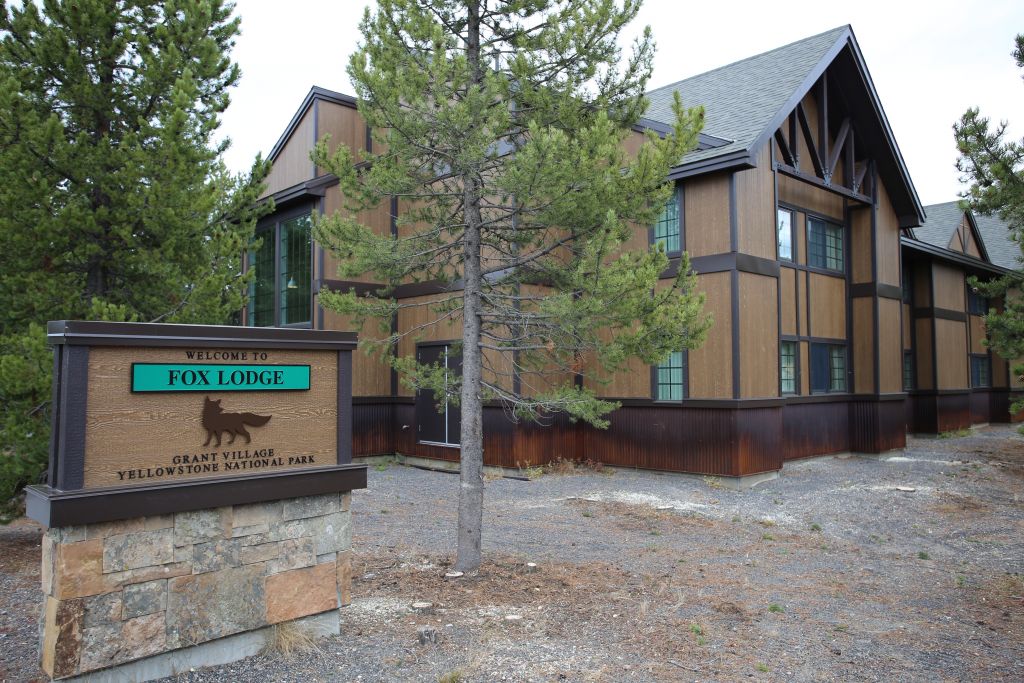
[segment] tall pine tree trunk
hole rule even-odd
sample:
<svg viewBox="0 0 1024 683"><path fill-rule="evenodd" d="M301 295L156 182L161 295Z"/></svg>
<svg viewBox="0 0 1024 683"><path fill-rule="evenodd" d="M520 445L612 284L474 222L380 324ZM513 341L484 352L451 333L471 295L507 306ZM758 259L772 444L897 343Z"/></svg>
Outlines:
<svg viewBox="0 0 1024 683"><path fill-rule="evenodd" d="M471 171L463 174L463 184L466 222L464 239L463 362L462 370L460 479L456 569L460 571L476 571L481 563L481 536L483 504L482 360L480 347L482 270L481 263L481 228L480 191L475 175ZM481 80L480 68L479 9L477 2L469 2L468 7L468 28L467 51L474 85Z"/></svg>

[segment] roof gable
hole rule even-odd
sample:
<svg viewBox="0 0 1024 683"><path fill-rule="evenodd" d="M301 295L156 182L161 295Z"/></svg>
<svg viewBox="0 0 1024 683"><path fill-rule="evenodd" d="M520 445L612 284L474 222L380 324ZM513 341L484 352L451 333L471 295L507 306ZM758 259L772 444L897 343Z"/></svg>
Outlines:
<svg viewBox="0 0 1024 683"><path fill-rule="evenodd" d="M842 86L842 96L861 133L858 144L869 152L877 165L880 180L886 185L901 222L906 228L924 221L924 212L875 90L851 28L846 25L652 91L648 95L651 105L647 114L650 119L670 121L673 92L678 91L686 104L705 106L705 133L729 140L729 144L694 151L686 155L672 175L679 177L728 167L756 165L757 155L800 102L829 69L833 79Z"/></svg>

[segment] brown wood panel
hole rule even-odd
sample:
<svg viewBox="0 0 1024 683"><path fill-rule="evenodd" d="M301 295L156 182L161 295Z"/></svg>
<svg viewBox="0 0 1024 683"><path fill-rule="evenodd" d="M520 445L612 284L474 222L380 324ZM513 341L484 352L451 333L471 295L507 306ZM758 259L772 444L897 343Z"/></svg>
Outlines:
<svg viewBox="0 0 1024 683"><path fill-rule="evenodd" d="M1004 388L1008 387L1008 369L1006 361L994 351L991 355L992 383L992 387L997 388Z"/></svg>
<svg viewBox="0 0 1024 683"><path fill-rule="evenodd" d="M920 318L915 321L916 328L915 355L916 389L934 389L933 376L933 343L932 336L934 319L929 318Z"/></svg>
<svg viewBox="0 0 1024 683"><path fill-rule="evenodd" d="M936 319L934 323L935 327L938 389L964 389L969 387L966 323L962 322L942 319Z"/></svg>
<svg viewBox="0 0 1024 683"><path fill-rule="evenodd" d="M781 288L780 292L781 334L786 335L797 335L797 284L798 271L790 268L782 267L780 271L779 283Z"/></svg>
<svg viewBox="0 0 1024 683"><path fill-rule="evenodd" d="M381 351L361 345L352 355L352 396L378 396L390 394L390 368L380 355ZM341 315L329 309L324 309L324 329L356 332L360 341L387 339L388 331L380 329L379 320L367 319L359 329L351 322L351 316Z"/></svg>
<svg viewBox="0 0 1024 683"><path fill-rule="evenodd" d="M850 450L857 453L880 453L895 449L903 449L906 444L906 415L903 401L854 401L849 404L850 414Z"/></svg>
<svg viewBox="0 0 1024 683"><path fill-rule="evenodd" d="M322 139L326 134L331 136L329 150L333 153L340 143L344 143L355 153L357 161L362 159L360 152L365 151L366 141L366 128L365 121L356 109L346 106L326 101L319 101L317 105L318 111L318 133Z"/></svg>
<svg viewBox="0 0 1024 683"><path fill-rule="evenodd" d="M823 216L838 220L842 222L844 214L843 207L843 198L839 195L798 179L779 173L778 178L778 192L780 201L812 211ZM811 164L808 157L807 165Z"/></svg>
<svg viewBox="0 0 1024 683"><path fill-rule="evenodd" d="M984 343L986 336L984 318L979 316L968 315L970 340L970 353L975 354L985 354L988 350Z"/></svg>
<svg viewBox="0 0 1024 683"><path fill-rule="evenodd" d="M859 393L871 393L875 392L874 375L874 337L875 333L873 321L873 298L857 298L852 301L853 331L852 337L853 343L852 355L854 363L854 392Z"/></svg>
<svg viewBox="0 0 1024 683"><path fill-rule="evenodd" d="M778 353L777 282L775 278L746 273L739 273L740 332L740 389L742 398L769 397L778 396Z"/></svg>
<svg viewBox="0 0 1024 683"><path fill-rule="evenodd" d="M912 332L913 316L911 304L901 304L902 319L903 349L909 352L913 347L913 340Z"/></svg>
<svg viewBox="0 0 1024 683"><path fill-rule="evenodd" d="M851 282L855 283L872 282L872 254L871 211L869 207L860 207L856 210L851 212L850 228L850 244Z"/></svg>
<svg viewBox="0 0 1024 683"><path fill-rule="evenodd" d="M310 107L297 126L275 160L267 177L266 188L262 196L266 196L313 178L313 165L309 155L313 147L315 122L313 113L314 108Z"/></svg>
<svg viewBox="0 0 1024 683"><path fill-rule="evenodd" d="M406 335L398 343L398 354L403 357L414 357L417 342L462 340L462 316L457 312L440 322L433 324L440 316L430 305L419 305L400 310L398 314L398 330ZM427 304L440 301L443 297L455 295L429 295L431 296L412 297L402 300L402 304ZM402 382L399 382L399 396L413 396L414 392Z"/></svg>
<svg viewBox="0 0 1024 683"><path fill-rule="evenodd" d="M728 252L730 248L729 182L727 173L689 178L684 185L685 205L686 247L691 256L700 256Z"/></svg>
<svg viewBox="0 0 1024 683"><path fill-rule="evenodd" d="M809 381L810 377L809 364L810 355L808 342L799 342L800 380L800 394L805 395L810 394L810 388Z"/></svg>
<svg viewBox="0 0 1024 683"><path fill-rule="evenodd" d="M395 435L396 431L402 429L402 425L396 425L394 406L388 397L376 402L358 402L353 405L353 457L393 454L397 451ZM414 427L409 423L405 431L411 431Z"/></svg>
<svg viewBox="0 0 1024 683"><path fill-rule="evenodd" d="M247 360L215 362L223 364L310 364L310 391L287 391L136 393L130 392L131 363L189 363L186 348L158 348L94 347L89 353L85 446L85 488L90 488L252 474L251 464L260 463L259 471L275 471L337 463L337 352L325 351L250 350ZM225 413L250 413L271 418L260 427L248 422L252 442L247 444L242 436L221 435L221 446L203 446L209 435L202 422L205 399L219 400ZM200 466L200 471L192 473L177 471L177 466ZM251 360L254 351L266 352L266 360ZM152 471L159 466L171 470L162 474ZM305 455L309 461L298 462Z"/></svg>
<svg viewBox="0 0 1024 683"><path fill-rule="evenodd" d="M728 272L698 275L698 288L706 294L705 311L713 315L713 323L701 348L689 352L689 378L690 396L694 398L732 398L732 339L730 277Z"/></svg>
<svg viewBox="0 0 1024 683"><path fill-rule="evenodd" d="M844 279L816 273L809 273L810 317L810 331L811 336L841 339L846 339L846 285Z"/></svg>
<svg viewBox="0 0 1024 683"><path fill-rule="evenodd" d="M878 194L879 194L876 224L877 281L881 283L900 286L900 231L898 219L890 198L884 186L879 183Z"/></svg>
<svg viewBox="0 0 1024 683"><path fill-rule="evenodd" d="M797 262L806 265L807 263L806 223L806 214L802 212L794 212L794 235L796 244ZM780 182L784 176L780 175L778 177Z"/></svg>
<svg viewBox="0 0 1024 683"><path fill-rule="evenodd" d="M966 246L965 252L970 255L976 258L981 258L980 250L979 250L978 245L974 238L973 233L968 226L964 230Z"/></svg>
<svg viewBox="0 0 1024 683"><path fill-rule="evenodd" d="M818 136L818 109L815 94L816 88L812 88L801 101L815 147L819 145ZM796 135L798 143L799 168L809 174L814 174L814 166L810 154L810 147L807 143L807 139L798 121Z"/></svg>
<svg viewBox="0 0 1024 683"><path fill-rule="evenodd" d="M849 443L848 408L845 402L837 403L805 404L791 404L783 406L783 458L788 461L802 458L846 451L850 449Z"/></svg>
<svg viewBox="0 0 1024 683"><path fill-rule="evenodd" d="M878 302L879 310L878 318L879 334L879 380L881 393L894 393L903 391L902 377L901 315L902 303L896 300L880 298Z"/></svg>
<svg viewBox="0 0 1024 683"><path fill-rule="evenodd" d="M926 262L914 262L912 278L913 299L915 307L930 307L932 304L931 289L932 285L930 264Z"/></svg>
<svg viewBox="0 0 1024 683"><path fill-rule="evenodd" d="M951 266L938 262L932 262L934 289L935 307L956 311L965 311L965 284L964 271L957 267Z"/></svg>
<svg viewBox="0 0 1024 683"><path fill-rule="evenodd" d="M771 168L771 154L767 144L759 153L759 164L756 168L736 173L736 201L739 251L772 260L776 258L776 247L777 239L774 209L775 205L775 175Z"/></svg>
<svg viewBox="0 0 1024 683"><path fill-rule="evenodd" d="M799 271L797 274L797 289L798 321L800 333L803 335L809 334L808 306L808 279L809 273L805 271Z"/></svg>

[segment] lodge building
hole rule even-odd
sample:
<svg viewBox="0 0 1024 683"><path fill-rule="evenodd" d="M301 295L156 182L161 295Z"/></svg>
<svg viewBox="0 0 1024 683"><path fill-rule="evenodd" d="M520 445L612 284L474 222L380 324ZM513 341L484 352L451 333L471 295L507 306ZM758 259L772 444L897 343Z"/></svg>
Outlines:
<svg viewBox="0 0 1024 683"><path fill-rule="evenodd" d="M1008 421L1011 394L1022 385L982 344L984 305L966 284L967 276L993 277L1014 268L1014 246L997 220L983 231L981 219L950 204L922 207L883 110L851 27L844 26L649 92L650 108L640 128L668 132L674 91L688 104L705 106L705 126L698 145L670 172L677 191L655 226L637 232L626 247L641 250L663 241L671 260L664 277L672 277L685 250L715 321L701 349L673 353L660 367L637 362L593 389L621 403L604 431L558 418L549 426L509 422L499 404L485 407L485 462L508 467L541 464L557 458L588 459L614 465L739 477L780 470L786 460L839 452L879 453L904 447L907 432L932 434L984 422ZM342 207L337 179L309 161L313 144L327 133L355 149L371 149L372 141L351 97L314 86L269 155L273 163L265 195L274 199L276 210L258 225L262 246L246 260L256 274L244 325L348 329L346 321L318 304L320 288L363 291L378 287L368 279L338 281L336 260L310 237L310 213L331 214ZM353 366L354 456L396 453L450 461L458 459L458 409L438 414L431 395L413 395L380 360L358 352ZM397 353L445 363L458 373L458 360L447 348L462 330L433 328L420 338L404 337ZM398 235L399 204L385 201L360 219L382 234ZM444 293L446 284L417 283L400 286L394 296L424 301ZM402 310L395 324L400 332L421 323L416 309ZM628 145L643 141L639 129Z"/></svg>

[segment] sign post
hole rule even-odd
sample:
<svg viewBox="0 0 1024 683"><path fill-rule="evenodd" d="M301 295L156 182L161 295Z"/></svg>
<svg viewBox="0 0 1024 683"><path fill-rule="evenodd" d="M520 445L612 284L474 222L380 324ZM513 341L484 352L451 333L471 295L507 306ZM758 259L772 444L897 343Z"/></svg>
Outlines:
<svg viewBox="0 0 1024 683"><path fill-rule="evenodd" d="M356 335L342 332L268 328L62 321L49 323L48 338L54 349L53 430L47 483L27 488L27 513L48 528L43 539L44 600L42 669L55 680L110 667L137 669L120 673L139 681L168 674L182 665L203 666L247 656L246 648L226 641L245 637L248 644L271 625L299 619L316 620L317 628L337 631L337 607L348 602L350 579L350 491L367 485L365 466L351 464L351 357Z"/></svg>

